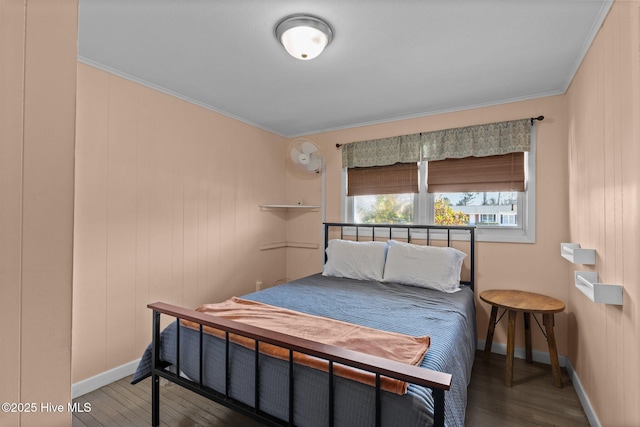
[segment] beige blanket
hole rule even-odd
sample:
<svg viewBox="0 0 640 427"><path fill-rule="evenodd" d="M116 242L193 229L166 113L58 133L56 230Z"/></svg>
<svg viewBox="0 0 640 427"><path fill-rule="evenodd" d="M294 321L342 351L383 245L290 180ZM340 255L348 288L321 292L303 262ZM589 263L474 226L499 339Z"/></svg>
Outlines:
<svg viewBox="0 0 640 427"><path fill-rule="evenodd" d="M422 360L430 345L429 336L414 337L398 333L382 331L328 318L303 313L234 297L221 303L202 305L196 311L274 331L292 336L414 365L418 365ZM334 374L371 385L375 385L375 375L365 371L334 363ZM295 352L294 361L300 364L327 371L328 361ZM407 390L407 382L381 377L381 386L383 390L399 394L405 394ZM278 358L288 360L290 352L283 348L260 342L260 352ZM252 350L255 345L255 340L231 334L229 339ZM223 337L225 332L214 328L204 327L207 333ZM198 329L199 324L183 320L181 324Z"/></svg>

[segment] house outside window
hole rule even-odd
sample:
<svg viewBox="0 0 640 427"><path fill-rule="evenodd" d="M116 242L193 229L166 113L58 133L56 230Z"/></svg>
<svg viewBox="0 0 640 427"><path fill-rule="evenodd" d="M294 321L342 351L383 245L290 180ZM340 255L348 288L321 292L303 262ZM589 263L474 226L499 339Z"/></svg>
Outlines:
<svg viewBox="0 0 640 427"><path fill-rule="evenodd" d="M448 207L451 211L468 217L467 225L500 226L517 227L517 211L519 192L484 192L482 193L436 193L434 198L444 200ZM436 219L435 224L439 223Z"/></svg>
<svg viewBox="0 0 640 427"><path fill-rule="evenodd" d="M496 215L494 214L481 214L480 217L480 223L483 224L495 224L496 222Z"/></svg>
<svg viewBox="0 0 640 427"><path fill-rule="evenodd" d="M500 217L500 224L504 226L513 226L517 225L517 214L515 213L510 214L508 213L502 213Z"/></svg>

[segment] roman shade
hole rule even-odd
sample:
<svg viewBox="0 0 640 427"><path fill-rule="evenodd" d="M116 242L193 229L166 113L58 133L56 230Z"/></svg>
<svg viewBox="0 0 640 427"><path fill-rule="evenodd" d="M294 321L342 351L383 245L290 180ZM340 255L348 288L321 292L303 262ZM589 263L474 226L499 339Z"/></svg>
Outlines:
<svg viewBox="0 0 640 427"><path fill-rule="evenodd" d="M398 163L388 166L364 167L348 168L347 187L347 195L352 196L388 194L418 193L418 167L417 163Z"/></svg>
<svg viewBox="0 0 640 427"><path fill-rule="evenodd" d="M447 159L428 162L427 189L429 193L455 192L514 191L525 191L524 152L518 152L500 155L480 157L468 157L457 159Z"/></svg>

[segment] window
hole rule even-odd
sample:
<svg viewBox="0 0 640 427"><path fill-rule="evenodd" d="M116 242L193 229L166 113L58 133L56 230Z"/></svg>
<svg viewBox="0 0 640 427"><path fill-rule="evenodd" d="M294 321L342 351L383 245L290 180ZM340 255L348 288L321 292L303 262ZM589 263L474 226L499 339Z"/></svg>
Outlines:
<svg viewBox="0 0 640 427"><path fill-rule="evenodd" d="M428 163L424 162L418 163L418 193L411 193L388 195L346 196L347 170L343 168L343 209L342 216L344 221L361 223L374 222L461 225L474 225L478 227L476 235L479 241L513 242L530 243L535 242L535 130L532 130L530 151L522 156L524 167L524 176L522 180L522 191L503 191L498 183L494 189L481 187L475 192L447 192L447 186L438 192L427 192Z"/></svg>
<svg viewBox="0 0 640 427"><path fill-rule="evenodd" d="M513 226L517 225L516 216L516 214L502 214L501 217L500 224L506 226Z"/></svg>
<svg viewBox="0 0 640 427"><path fill-rule="evenodd" d="M415 207L414 198L414 193L405 193L401 194L389 194L377 195L353 196L354 222L359 223L378 223L401 224L413 224Z"/></svg>
<svg viewBox="0 0 640 427"><path fill-rule="evenodd" d="M519 192L464 192L462 193L435 193L434 223L439 224L442 216L450 217L455 214L465 225L495 225L516 227L520 226L517 221L517 209L519 196ZM446 223L451 225L451 221Z"/></svg>
<svg viewBox="0 0 640 427"><path fill-rule="evenodd" d="M415 194L419 192L418 176L418 163L397 163L388 166L352 168L347 170L347 195L350 200L351 222L364 223L402 223L409 224L414 223L415 203Z"/></svg>
<svg viewBox="0 0 640 427"><path fill-rule="evenodd" d="M480 217L480 223L485 224L492 224L496 223L496 215L494 214L481 214Z"/></svg>

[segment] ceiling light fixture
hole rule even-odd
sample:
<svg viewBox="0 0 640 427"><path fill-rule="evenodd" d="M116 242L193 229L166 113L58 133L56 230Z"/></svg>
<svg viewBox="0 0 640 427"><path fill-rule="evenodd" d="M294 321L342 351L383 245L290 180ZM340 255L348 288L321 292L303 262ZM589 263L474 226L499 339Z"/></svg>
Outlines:
<svg viewBox="0 0 640 427"><path fill-rule="evenodd" d="M286 17L278 23L275 29L276 37L284 47L289 54L295 58L302 60L309 60L318 56L331 41L333 37L333 31L329 25L321 19L314 16L302 14L297 14Z"/></svg>

